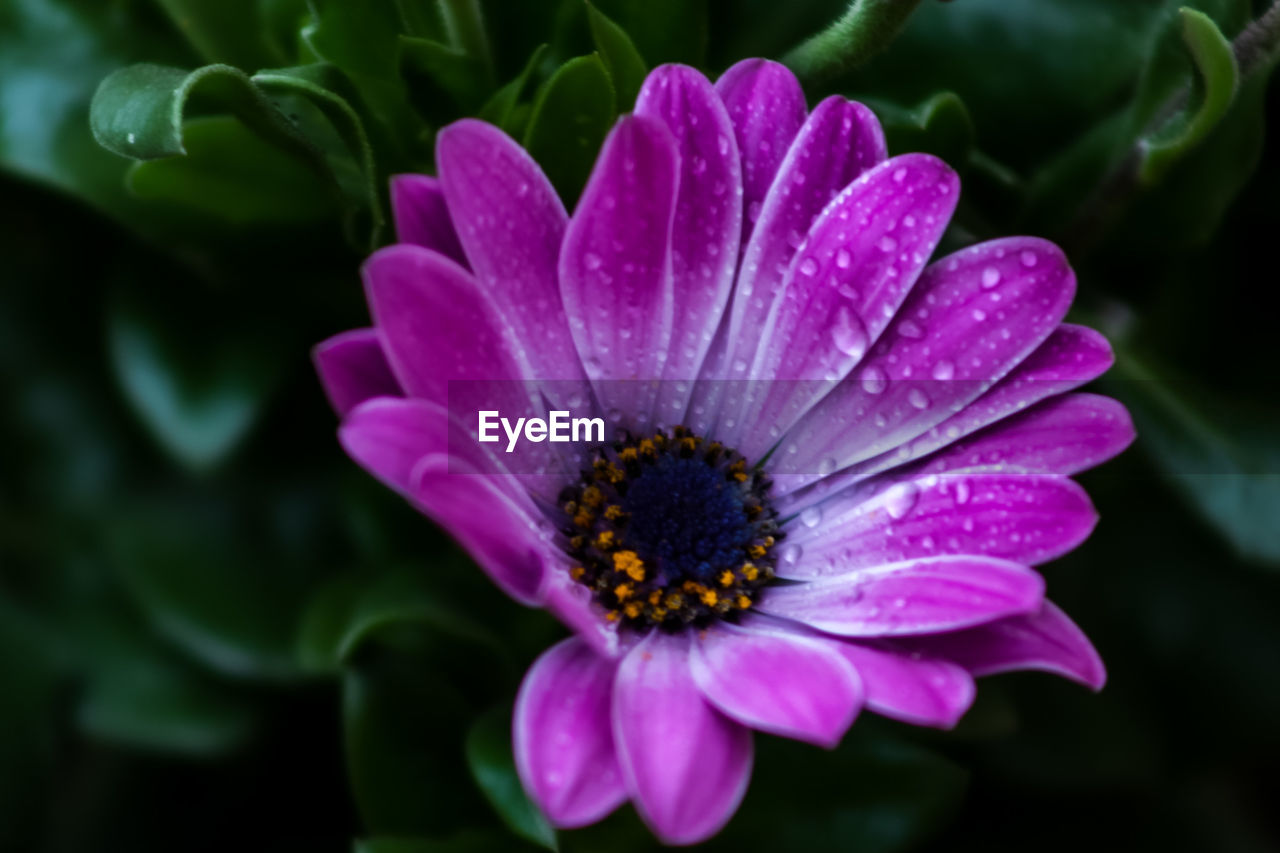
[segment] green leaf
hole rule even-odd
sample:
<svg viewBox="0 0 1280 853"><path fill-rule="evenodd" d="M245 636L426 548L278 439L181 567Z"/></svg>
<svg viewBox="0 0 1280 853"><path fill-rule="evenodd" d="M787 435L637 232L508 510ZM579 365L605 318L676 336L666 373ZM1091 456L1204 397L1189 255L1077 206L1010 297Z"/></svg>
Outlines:
<svg viewBox="0 0 1280 853"><path fill-rule="evenodd" d="M407 77L415 73L425 77L459 107L468 112L474 111L482 105L492 86L488 71L483 61L458 49L429 39L401 36L399 42L403 67Z"/></svg>
<svg viewBox="0 0 1280 853"><path fill-rule="evenodd" d="M594 6L621 28L629 37L640 54L653 66L665 63L676 62L697 66L705 66L709 26L708 3L704 0L595 0Z"/></svg>
<svg viewBox="0 0 1280 853"><path fill-rule="evenodd" d="M817 754L811 747L777 738L757 738L758 755L753 783L742 806L725 831L707 846L712 850L768 849L783 850L832 849L877 853L914 849L940 828L959 807L968 780L962 768L923 747L906 742L875 720L860 720L835 751Z"/></svg>
<svg viewBox="0 0 1280 853"><path fill-rule="evenodd" d="M225 63L246 69L285 63L285 57L275 51L265 28L260 25L260 0L219 0L215 4L203 0L157 0L157 4L166 12L173 23L207 63Z"/></svg>
<svg viewBox="0 0 1280 853"><path fill-rule="evenodd" d="M234 226L267 225L314 222L333 216L338 207L327 182L318 180L314 172L275 147L264 142L234 117L223 116L190 120L185 127L185 156L134 163L126 176L127 187L139 198L194 210ZM227 432L223 426L214 422L213 429Z"/></svg>
<svg viewBox="0 0 1280 853"><path fill-rule="evenodd" d="M224 689L212 685L188 668L156 656L135 655L98 670L90 680L76 714L76 721L81 730L93 737L157 751L195 756L210 756L223 754L242 745L254 729L256 720L251 708Z"/></svg>
<svg viewBox="0 0 1280 853"><path fill-rule="evenodd" d="M484 808L473 788L457 782L468 773L459 746L469 714L466 704L451 684L415 659L381 656L347 672L343 680L343 721L349 784L366 830L376 836L438 835L462 828L468 817Z"/></svg>
<svg viewBox="0 0 1280 853"><path fill-rule="evenodd" d="M511 717L509 708L499 707L490 711L478 720L468 733L466 741L466 754L471 773L477 784L504 822L516 835L549 849L558 850L556 832L526 794L516 772L511 745Z"/></svg>
<svg viewBox="0 0 1280 853"><path fill-rule="evenodd" d="M175 68L144 63L121 68L103 80L94 96L90 109L90 122L95 138L102 146L119 155L142 161L187 154L183 139L184 122L189 99L198 94L225 108L266 139L318 165L322 162L319 153L303 139L297 129L253 83L243 72L226 65L211 65L189 72Z"/></svg>
<svg viewBox="0 0 1280 853"><path fill-rule="evenodd" d="M508 853L514 848L509 834L498 831L466 831L445 839L411 838L374 838L356 841L352 853Z"/></svg>
<svg viewBox="0 0 1280 853"><path fill-rule="evenodd" d="M1211 18L1193 9L1183 8L1180 12L1182 23L1182 37L1195 68L1196 80L1190 103L1177 115L1165 121L1161 127L1139 141L1140 162L1138 174L1140 181L1148 185L1159 182L1175 162L1203 140L1227 113L1235 96L1239 75L1231 44Z"/></svg>
<svg viewBox="0 0 1280 853"><path fill-rule="evenodd" d="M571 208L585 184L600 147L615 118L615 96L606 69L597 54L570 60L560 67L542 88L535 102L524 138L524 146L541 166L567 206Z"/></svg>
<svg viewBox="0 0 1280 853"><path fill-rule="evenodd" d="M951 92L942 92L934 95L913 109L905 109L887 104L872 103L882 121L890 153L922 152L934 154L960 170L967 166L974 148L975 130L968 110L959 96Z"/></svg>
<svg viewBox="0 0 1280 853"><path fill-rule="evenodd" d="M597 50L604 62L617 95L616 109L618 113L624 113L632 110L648 70L644 60L625 31L587 1L586 5L590 31Z"/></svg>
<svg viewBox="0 0 1280 853"><path fill-rule="evenodd" d="M1275 522L1280 510L1280 413L1274 412L1237 413L1228 403L1213 400L1204 392L1169 383L1132 355L1120 349L1115 373L1130 381L1113 383L1113 390L1131 409L1139 438L1138 444L1198 513L1225 537L1242 557L1280 567L1280 536Z"/></svg>
<svg viewBox="0 0 1280 853"><path fill-rule="evenodd" d="M195 471L207 471L218 465L236 448L256 419L279 375L279 362L272 351L230 336L222 341L207 342L194 353L189 347L210 333L208 329L185 335L178 333L174 323L125 300L109 310L107 330L111 368L135 412L162 447L182 463Z"/></svg>
<svg viewBox="0 0 1280 853"><path fill-rule="evenodd" d="M548 44L540 44L534 49L521 72L512 80L498 89L482 107L478 114L478 118L496 125L511 134L514 128L512 122L516 106L527 88L535 72L548 50Z"/></svg>
<svg viewBox="0 0 1280 853"><path fill-rule="evenodd" d="M439 635L454 646L485 647L489 656L502 656L501 648L490 632L462 615L459 608L423 583L422 572L398 571L371 581L348 577L339 578L316 591L303 617L298 642L299 661L305 669L316 671L334 671L345 665L363 645L381 635L406 625L418 626Z"/></svg>

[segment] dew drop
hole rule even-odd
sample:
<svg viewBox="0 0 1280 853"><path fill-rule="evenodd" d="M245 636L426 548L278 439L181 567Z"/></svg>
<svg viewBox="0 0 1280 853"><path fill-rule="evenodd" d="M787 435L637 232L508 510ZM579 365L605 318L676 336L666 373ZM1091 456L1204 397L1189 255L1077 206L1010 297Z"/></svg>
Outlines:
<svg viewBox="0 0 1280 853"><path fill-rule="evenodd" d="M799 271L806 276L811 276L815 274L817 270L817 263L811 258L806 258L799 266Z"/></svg>
<svg viewBox="0 0 1280 853"><path fill-rule="evenodd" d="M923 330L913 321L909 320L905 320L898 325L898 332L901 336L912 339L918 339L924 336Z"/></svg>
<svg viewBox="0 0 1280 853"><path fill-rule="evenodd" d="M887 384L887 378L882 370L873 365L864 369L860 375L860 379L863 390L870 394L878 394L884 391Z"/></svg>
<svg viewBox="0 0 1280 853"><path fill-rule="evenodd" d="M1022 264L1027 267L1034 267L1037 263L1038 259L1036 254L1029 250L1024 250L1020 256Z"/></svg>
<svg viewBox="0 0 1280 853"><path fill-rule="evenodd" d="M832 328L832 337L834 345L838 350L854 359L859 359L865 354L868 343L868 337L864 326L855 314L845 305L838 308L835 323Z"/></svg>
<svg viewBox="0 0 1280 853"><path fill-rule="evenodd" d="M918 499L919 493L918 487L913 482L902 482L894 485L885 493L885 508L892 519L902 519L913 509Z"/></svg>
<svg viewBox="0 0 1280 853"><path fill-rule="evenodd" d="M908 394L908 402L915 408L919 410L924 410L930 405L930 401L926 394L918 388L912 388Z"/></svg>
<svg viewBox="0 0 1280 853"><path fill-rule="evenodd" d="M1000 272L995 267L988 267L983 270L981 277L981 283L983 288L989 289L996 286L1000 282L1001 276Z"/></svg>
<svg viewBox="0 0 1280 853"><path fill-rule="evenodd" d="M949 380L953 378L955 368L952 362L945 360L940 360L934 366L931 372L932 377L937 380Z"/></svg>
<svg viewBox="0 0 1280 853"><path fill-rule="evenodd" d="M893 180L898 183L900 183L905 179L906 175L906 168L898 168L893 174Z"/></svg>
<svg viewBox="0 0 1280 853"><path fill-rule="evenodd" d="M583 259L585 267L589 270L596 270L600 268L602 264L602 259L597 255L593 253L586 253Z"/></svg>
<svg viewBox="0 0 1280 853"><path fill-rule="evenodd" d="M851 256L848 250L844 248L837 249L835 260L836 266L841 269L847 269L851 263Z"/></svg>
<svg viewBox="0 0 1280 853"><path fill-rule="evenodd" d="M818 466L818 472L819 476L826 477L832 474L836 470L837 462L832 456L822 459Z"/></svg>
<svg viewBox="0 0 1280 853"><path fill-rule="evenodd" d="M801 512L800 516L800 520L806 527L813 528L817 526L822 520L822 512L820 508L816 506L810 506Z"/></svg>
<svg viewBox="0 0 1280 853"><path fill-rule="evenodd" d="M896 239L889 235L885 235L877 242L877 246L881 251L890 252L896 249L898 244Z"/></svg>

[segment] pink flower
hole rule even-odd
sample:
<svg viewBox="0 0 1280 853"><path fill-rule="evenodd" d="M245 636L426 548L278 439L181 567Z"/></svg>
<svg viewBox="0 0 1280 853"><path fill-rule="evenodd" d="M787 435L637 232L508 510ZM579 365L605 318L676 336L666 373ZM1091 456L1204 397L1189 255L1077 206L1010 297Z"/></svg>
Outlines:
<svg viewBox="0 0 1280 853"><path fill-rule="evenodd" d="M343 418L340 439L353 458L452 533L495 581L517 600L553 611L574 634L539 657L520 688L513 727L516 762L528 792L558 827L588 825L630 799L661 840L687 844L710 837L732 816L750 780L753 729L833 747L862 708L919 725L951 727L972 703L975 676L1017 669L1043 669L1100 689L1105 670L1086 636L1045 597L1038 566L1080 545L1097 521L1088 497L1069 477L1120 452L1134 437L1126 411L1111 399L1071 391L1107 370L1112 353L1097 332L1061 323L1075 292L1074 274L1056 246L1028 236L989 241L928 264L958 201L959 179L941 160L915 153L887 159L881 128L867 107L833 96L808 113L797 81L779 64L753 59L732 67L714 86L690 67L662 66L648 77L635 109L612 130L572 219L533 160L494 126L464 119L438 136L439 179L406 175L393 185L401 244L376 252L363 269L375 328L342 334L317 348L318 371ZM586 458L539 443L507 456L476 443L447 407L450 381L503 379L560 404L583 388L581 406L630 430Z"/></svg>

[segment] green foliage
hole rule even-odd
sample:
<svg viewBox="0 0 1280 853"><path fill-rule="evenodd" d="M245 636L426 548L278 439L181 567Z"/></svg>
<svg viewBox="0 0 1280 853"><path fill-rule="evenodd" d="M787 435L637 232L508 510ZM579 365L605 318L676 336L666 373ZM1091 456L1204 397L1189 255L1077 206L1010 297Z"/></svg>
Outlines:
<svg viewBox="0 0 1280 853"><path fill-rule="evenodd" d="M509 708L499 706L479 718L468 733L466 741L466 752L469 768L476 783L503 821L516 835L550 850L558 850L556 833L525 793L517 776L511 746L511 713Z"/></svg>
<svg viewBox="0 0 1280 853"><path fill-rule="evenodd" d="M534 102L522 143L537 160L567 205L576 200L589 175L594 158L615 118L615 93L604 65L596 54L571 60L560 67L539 92Z"/></svg>

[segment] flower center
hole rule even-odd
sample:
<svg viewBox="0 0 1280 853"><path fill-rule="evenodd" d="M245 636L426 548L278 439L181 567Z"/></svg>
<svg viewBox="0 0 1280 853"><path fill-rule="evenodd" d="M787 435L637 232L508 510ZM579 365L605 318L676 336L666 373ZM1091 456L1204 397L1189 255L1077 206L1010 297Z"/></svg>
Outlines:
<svg viewBox="0 0 1280 853"><path fill-rule="evenodd" d="M731 618L754 605L761 589L774 578L772 548L782 536L768 498L771 482L760 470L748 468L745 458L717 442L707 442L681 426L670 434L660 431L646 438L631 438L597 451L591 469L561 494L574 579L591 588L611 619L633 628L658 626L668 630L704 625L716 618Z"/></svg>

